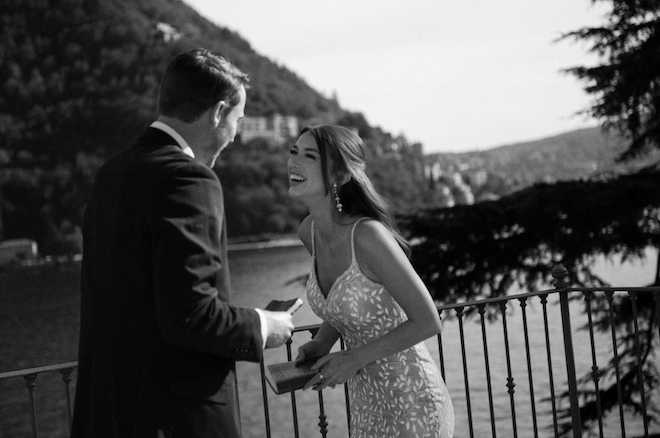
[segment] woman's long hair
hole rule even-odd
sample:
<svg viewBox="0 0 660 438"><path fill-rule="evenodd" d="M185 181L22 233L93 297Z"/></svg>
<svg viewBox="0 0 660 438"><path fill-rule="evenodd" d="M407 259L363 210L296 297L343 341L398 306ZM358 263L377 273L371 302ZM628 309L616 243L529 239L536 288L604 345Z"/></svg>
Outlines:
<svg viewBox="0 0 660 438"><path fill-rule="evenodd" d="M303 128L301 135L308 132L313 136L317 144L321 158L321 163L326 191L331 191L331 175L350 175L350 180L337 189L338 193L345 215L362 215L379 221L389 230L407 255L410 256L410 245L399 233L389 210L388 204L377 192L365 172L366 165L365 161L364 144L361 138L351 130L341 126L329 124ZM332 170L328 164L328 157L332 160Z"/></svg>

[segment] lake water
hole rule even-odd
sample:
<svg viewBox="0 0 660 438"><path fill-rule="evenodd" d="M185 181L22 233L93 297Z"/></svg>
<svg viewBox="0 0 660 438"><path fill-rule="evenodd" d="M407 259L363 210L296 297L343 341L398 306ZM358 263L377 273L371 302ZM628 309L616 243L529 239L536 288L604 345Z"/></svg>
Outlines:
<svg viewBox="0 0 660 438"><path fill-rule="evenodd" d="M72 361L76 361L79 316L78 267L69 268L0 272L0 372ZM294 315L295 325L302 326L320 322L307 305L301 278L309 272L310 257L302 246L232 251L230 257L235 304L247 307L262 307L272 299L302 297L306 304ZM464 323L472 421L476 437L491 436L490 421L484 369L481 328L474 320ZM552 436L546 354L540 304L530 300L526 315L529 322L534 399L539 423L537 427L539 436ZM518 434L522 438L533 436L533 425L530 418L530 386L527 380L525 349L522 336L522 312L516 302L510 305L511 316L507 320L511 350L515 354L510 363L515 379L515 412ZM468 437L468 419L465 407L467 402L458 323L445 315L442 335L445 374L456 412L456 437ZM498 437L512 436L512 410L506 385L507 365L503 347L503 330L501 320L488 326L489 358L493 383L495 414ZM24 379L0 380L0 438L30 437L30 417ZM58 374L45 374L39 377L36 395L40 437L67 437L62 384ZM242 421L246 438L266 437L259 364L238 363ZM648 263L623 264L600 263L598 271L615 285L642 286L652 282L656 255L650 251ZM292 438L291 396L275 395L267 388L272 438ZM301 437L319 436L318 395L315 391L297 392L296 399ZM347 437L343 388L323 392L330 437ZM557 391L566 387L560 322L556 306L549 306L553 372ZM577 349L590 344L577 329L585 322L577 302L572 304L572 317ZM643 435L642 419L626 413L626 430L630 437ZM617 411L608 415L606 436L621 436ZM286 360L286 351L282 348L266 351L266 364ZM587 354L577 358L578 377L589 371L591 357ZM611 338L598 343L600 356L607 357ZM309 334L297 334L293 341L294 357L297 346L309 339ZM438 343L434 339L426 342L433 356L439 358Z"/></svg>

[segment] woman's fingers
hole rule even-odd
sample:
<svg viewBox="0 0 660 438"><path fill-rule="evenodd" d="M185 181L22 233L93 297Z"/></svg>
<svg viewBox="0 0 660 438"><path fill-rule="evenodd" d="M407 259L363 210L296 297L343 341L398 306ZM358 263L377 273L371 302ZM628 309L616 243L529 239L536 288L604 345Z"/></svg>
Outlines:
<svg viewBox="0 0 660 438"><path fill-rule="evenodd" d="M322 373L318 373L308 381L303 388L303 390L306 390L313 386L314 389L318 389L318 386L324 383L325 379L325 375L324 377Z"/></svg>

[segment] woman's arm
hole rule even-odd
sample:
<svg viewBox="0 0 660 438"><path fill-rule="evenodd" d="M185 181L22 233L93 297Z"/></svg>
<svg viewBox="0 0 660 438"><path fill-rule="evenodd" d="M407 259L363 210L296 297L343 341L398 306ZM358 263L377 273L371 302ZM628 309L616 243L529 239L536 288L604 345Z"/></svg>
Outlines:
<svg viewBox="0 0 660 438"><path fill-rule="evenodd" d="M428 290L404 253L390 232L380 222L369 220L358 225L355 236L357 258L363 273L372 280L383 285L406 313L408 320L385 335L362 346L351 350L331 354L322 358L314 366L320 369L325 381L321 384L316 377L310 386L317 384L316 389L322 389L329 385L342 384L355 375L361 368L374 361L409 348L440 332L441 326L440 319L433 301Z"/></svg>
<svg viewBox="0 0 660 438"><path fill-rule="evenodd" d="M302 345L298 350L298 355L295 359L296 363L301 363L312 359L324 357L328 354L335 343L339 339L340 335L329 323L324 321L319 330L312 340Z"/></svg>

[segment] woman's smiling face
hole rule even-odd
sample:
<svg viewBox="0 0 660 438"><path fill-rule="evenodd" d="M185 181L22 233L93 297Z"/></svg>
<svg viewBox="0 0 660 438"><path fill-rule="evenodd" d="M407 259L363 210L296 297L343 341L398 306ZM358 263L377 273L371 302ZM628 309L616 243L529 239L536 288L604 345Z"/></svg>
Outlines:
<svg viewBox="0 0 660 438"><path fill-rule="evenodd" d="M288 164L289 182L290 186L289 191L290 196L294 198L323 197L330 195L325 185L321 160L321 157L318 146L313 136L310 132L304 132L298 139L291 149Z"/></svg>

